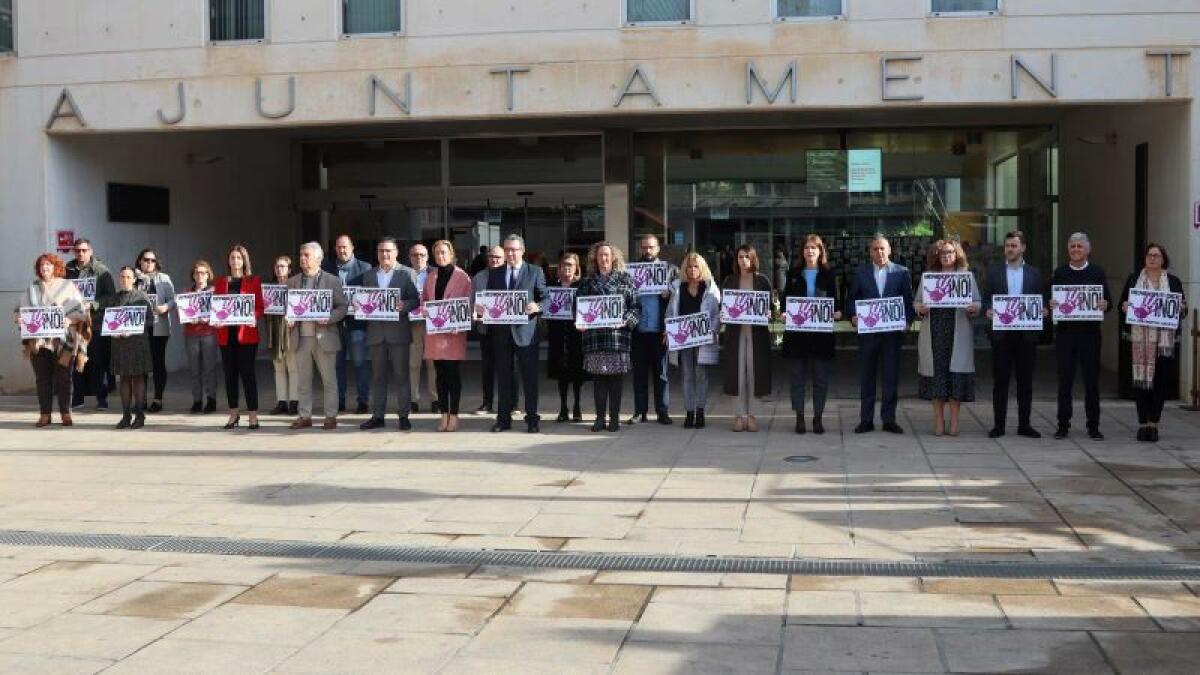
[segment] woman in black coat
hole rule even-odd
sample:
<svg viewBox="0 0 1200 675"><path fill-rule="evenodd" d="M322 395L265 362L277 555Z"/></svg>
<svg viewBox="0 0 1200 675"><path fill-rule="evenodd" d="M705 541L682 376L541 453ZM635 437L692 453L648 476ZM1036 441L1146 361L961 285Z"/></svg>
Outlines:
<svg viewBox="0 0 1200 675"><path fill-rule="evenodd" d="M1127 331L1131 354L1131 374L1139 422L1137 441L1158 442L1158 426L1167 393L1178 386L1180 329L1155 328L1138 325L1122 324L1122 333ZM1123 288L1120 303L1122 312L1137 311L1137 307L1130 305L1130 289L1161 291L1183 294L1183 286L1179 278L1167 272L1170 263L1166 249L1160 245L1152 243L1146 247L1144 254L1144 268L1130 275ZM1186 298L1180 310L1180 327L1187 312Z"/></svg>
<svg viewBox="0 0 1200 675"><path fill-rule="evenodd" d="M722 348L721 363L724 394L735 397L733 432L745 431L756 432L758 428L756 417L758 407L755 399L768 396L772 390L770 359L770 334L768 326L735 325L727 324L722 334ZM760 273L757 253L753 245L745 244L737 249L736 257L737 271L725 278L722 289L726 291L735 289L771 292L772 288L769 279Z"/></svg>
<svg viewBox="0 0 1200 675"><path fill-rule="evenodd" d="M587 378L583 363L582 335L572 321L555 320L546 322L548 326L548 348L547 369L549 378L557 380L560 400L560 412L557 418L558 422L572 421L579 422L583 420L580 404L581 385ZM558 265L558 280L550 285L578 289L580 285L581 267L579 256L573 253L565 253L560 257ZM574 404L570 415L568 411L568 392L573 389Z"/></svg>
<svg viewBox="0 0 1200 675"><path fill-rule="evenodd" d="M835 352L834 333L785 332L783 340L783 357L791 362L790 381L792 407L796 415L795 432L799 434L806 433L805 412L806 387L812 381L813 414L812 429L815 434L824 434L822 419ZM786 297L827 297L835 299L834 320L841 319L836 290L836 276L829 266L826 246L818 235L810 234L805 240L796 266L789 275L782 302L786 309Z"/></svg>

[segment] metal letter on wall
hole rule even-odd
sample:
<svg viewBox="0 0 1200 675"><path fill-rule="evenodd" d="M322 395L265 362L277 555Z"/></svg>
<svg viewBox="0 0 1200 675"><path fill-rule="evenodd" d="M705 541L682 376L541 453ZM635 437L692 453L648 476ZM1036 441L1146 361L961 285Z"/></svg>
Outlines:
<svg viewBox="0 0 1200 675"><path fill-rule="evenodd" d="M642 70L640 63L634 69L626 81L624 86L614 102L613 107L620 107L627 96L649 96L656 106L663 106L655 91L653 86ZM640 80L644 86L644 90L632 90L633 85L636 80Z"/></svg>
<svg viewBox="0 0 1200 675"><path fill-rule="evenodd" d="M77 120L78 124L82 127L88 126L83 116L72 95L65 87L60 94L49 118L45 126L46 131L52 129L58 120L68 118L73 118ZM68 109L63 111L65 105Z"/></svg>
<svg viewBox="0 0 1200 675"><path fill-rule="evenodd" d="M257 111L262 117L270 119L278 119L286 117L294 112L296 105L296 88L294 76L289 76L288 81L288 105L286 109L280 112L269 112L265 110L263 96L263 83L261 78L256 78L255 82L256 104Z"/></svg>
<svg viewBox="0 0 1200 675"><path fill-rule="evenodd" d="M1174 84L1173 61L1175 57L1187 58L1191 56L1191 51L1186 51L1151 50L1146 52L1147 57L1164 57L1164 93L1166 97L1172 97L1174 92Z"/></svg>
<svg viewBox="0 0 1200 675"><path fill-rule="evenodd" d="M531 69L528 67L504 67L492 69L488 72L493 75L505 74L507 78L507 90L506 109L513 112L515 105L515 96L514 75L518 73L528 73Z"/></svg>
<svg viewBox="0 0 1200 675"><path fill-rule="evenodd" d="M1014 101L1019 98L1019 88L1020 82L1019 71L1023 71L1053 98L1058 98L1057 87L1057 54L1051 52L1050 59L1050 79L1048 83L1031 70L1021 58L1013 55L1010 62L1011 92L1011 97Z"/></svg>
<svg viewBox="0 0 1200 675"><path fill-rule="evenodd" d="M906 56L902 57L882 57L881 62L881 92L883 101L919 101L924 99L923 94L907 95L890 95L890 83L894 82L905 81L912 79L910 75L901 75L892 73L889 66L893 63L908 62L919 63L923 61L923 56Z"/></svg>
<svg viewBox="0 0 1200 675"><path fill-rule="evenodd" d="M412 92L412 74L406 72L404 82L403 98L386 85L381 79L374 75L369 76L369 114L375 117L377 110L377 95L380 91L405 114L411 114Z"/></svg>
<svg viewBox="0 0 1200 675"><path fill-rule="evenodd" d="M177 84L177 90L178 106L179 112L177 116L168 117L160 107L157 112L157 116L161 123L168 125L173 125L178 123L185 119L187 111L185 96L185 87L182 81Z"/></svg>
<svg viewBox="0 0 1200 675"><path fill-rule="evenodd" d="M746 105L752 104L755 86L765 96L769 104L774 104L781 93L785 84L790 84L790 100L793 104L797 102L798 94L798 74L797 62L793 60L790 64L782 79L773 91L768 91L768 84L759 74L753 61L746 62Z"/></svg>

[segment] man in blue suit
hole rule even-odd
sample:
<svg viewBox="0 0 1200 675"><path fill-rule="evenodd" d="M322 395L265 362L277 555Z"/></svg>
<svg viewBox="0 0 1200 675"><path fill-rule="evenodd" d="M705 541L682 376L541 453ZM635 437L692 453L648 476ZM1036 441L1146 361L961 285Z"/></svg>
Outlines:
<svg viewBox="0 0 1200 675"><path fill-rule="evenodd" d="M1015 371L1018 408L1018 435L1038 439L1042 435L1031 426L1032 393L1037 344L1043 332L1038 331L993 331L991 336L994 381L993 398L994 425L989 434L990 439L1004 436L1008 404L1009 381ZM983 297L983 309L990 322L993 315L993 295L1043 295L1045 291L1039 269L1025 263L1026 242L1024 233L1018 230L1006 234L1004 242L1004 260L989 267L986 276L986 291Z"/></svg>
<svg viewBox="0 0 1200 675"><path fill-rule="evenodd" d="M860 335L860 396L861 400L860 423L855 429L855 433L874 431L874 412L878 377L882 374L882 398L880 414L883 430L900 435L904 431L896 422L896 411L898 396L898 365L906 331ZM904 299L906 323L911 323L914 317L912 277L908 269L889 260L891 252L889 241L880 234L868 243L871 262L859 266L852 278L845 305L846 311L853 325L857 328L856 301L900 296Z"/></svg>
<svg viewBox="0 0 1200 675"><path fill-rule="evenodd" d="M356 319L351 310L338 326L342 349L336 356L336 370L339 413L345 411L348 382L346 363L348 353L354 367L357 395L356 413L361 414L368 412L369 392L371 373L366 353L366 323ZM347 233L336 237L334 247L335 257L323 261L322 268L327 272L338 276L343 285L361 285L362 276L371 269L371 265L355 256L353 240ZM352 303L353 299L348 297L347 301Z"/></svg>
<svg viewBox="0 0 1200 675"><path fill-rule="evenodd" d="M499 394L499 407L496 421L491 430L495 433L510 430L512 421L511 412L516 405L513 366L513 358L517 363L517 370L525 392L525 418L529 433L539 432L538 397L539 373L539 328L538 324L539 304L546 296L546 282L542 268L524 262L525 245L521 236L512 233L503 242L505 265L489 271L487 290L524 290L528 292L526 312L531 317L525 325L490 325L486 339L491 339Z"/></svg>

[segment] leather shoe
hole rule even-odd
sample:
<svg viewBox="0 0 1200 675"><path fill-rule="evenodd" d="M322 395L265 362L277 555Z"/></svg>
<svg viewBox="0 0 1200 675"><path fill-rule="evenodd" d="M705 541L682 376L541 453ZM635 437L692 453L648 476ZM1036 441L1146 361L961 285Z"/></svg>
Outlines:
<svg viewBox="0 0 1200 675"><path fill-rule="evenodd" d="M874 431L874 424L870 422L862 422L857 426L855 427L854 432L856 434L860 434Z"/></svg>
<svg viewBox="0 0 1200 675"><path fill-rule="evenodd" d="M647 418L645 414L635 414L627 420L626 424L633 425L639 422L646 422Z"/></svg>
<svg viewBox="0 0 1200 675"><path fill-rule="evenodd" d="M534 420L527 422L527 432L533 434L539 433L540 429L538 420Z"/></svg>
<svg viewBox="0 0 1200 675"><path fill-rule="evenodd" d="M614 433L618 432L620 429L620 422L618 417L614 415L610 419L608 425L608 431Z"/></svg>
<svg viewBox="0 0 1200 675"><path fill-rule="evenodd" d="M383 417L377 416L373 416L359 425L361 430L370 430L380 428L386 425Z"/></svg>
<svg viewBox="0 0 1200 675"><path fill-rule="evenodd" d="M357 405L355 412L357 414L365 414L369 412L368 403L360 401Z"/></svg>
<svg viewBox="0 0 1200 675"><path fill-rule="evenodd" d="M1019 427L1017 432L1019 436L1035 439L1039 439L1043 436L1041 433L1031 427L1025 426L1027 427Z"/></svg>
<svg viewBox="0 0 1200 675"><path fill-rule="evenodd" d="M1088 436L1093 440L1098 440L1096 441L1104 440L1104 436L1098 428L1093 428L1088 430Z"/></svg>
<svg viewBox="0 0 1200 675"><path fill-rule="evenodd" d="M493 432L502 432L507 431L511 429L511 423L497 422L489 429Z"/></svg>
<svg viewBox="0 0 1200 675"><path fill-rule="evenodd" d="M1001 437L1005 435L1005 429L1001 427L993 427L988 433L988 437L993 439Z"/></svg>
<svg viewBox="0 0 1200 675"><path fill-rule="evenodd" d="M821 417L814 417L812 421L812 430L814 434L820 435L825 433L823 422Z"/></svg>
<svg viewBox="0 0 1200 675"><path fill-rule="evenodd" d="M1069 432L1069 427L1063 426L1059 426L1056 430L1054 434L1054 438L1058 440L1064 439L1068 436Z"/></svg>
<svg viewBox="0 0 1200 675"><path fill-rule="evenodd" d="M333 430L337 428L337 421L335 417L326 417L321 427L325 430Z"/></svg>
<svg viewBox="0 0 1200 675"><path fill-rule="evenodd" d="M413 428L409 416L399 416L398 426L399 430L404 431L409 431Z"/></svg>
<svg viewBox="0 0 1200 675"><path fill-rule="evenodd" d="M594 422L591 428L591 432L600 432L605 430L607 426L605 417L599 415Z"/></svg>
<svg viewBox="0 0 1200 675"><path fill-rule="evenodd" d="M886 422L882 424L882 429L887 432L895 434L903 434L904 430L897 423L893 422Z"/></svg>
<svg viewBox="0 0 1200 675"><path fill-rule="evenodd" d="M674 423L672 419L667 412L663 412L657 414L657 422L662 425L670 425Z"/></svg>
<svg viewBox="0 0 1200 675"><path fill-rule="evenodd" d="M1148 430L1148 435L1147 437L1149 442L1157 443L1159 440L1159 436L1158 427L1150 427Z"/></svg>
<svg viewBox="0 0 1200 675"><path fill-rule="evenodd" d="M794 430L796 434L805 434L807 430L806 427L805 421L802 415L797 415L796 417Z"/></svg>
<svg viewBox="0 0 1200 675"><path fill-rule="evenodd" d="M294 420L289 426L290 429L295 430L310 428L312 427L312 419L308 417L304 417Z"/></svg>

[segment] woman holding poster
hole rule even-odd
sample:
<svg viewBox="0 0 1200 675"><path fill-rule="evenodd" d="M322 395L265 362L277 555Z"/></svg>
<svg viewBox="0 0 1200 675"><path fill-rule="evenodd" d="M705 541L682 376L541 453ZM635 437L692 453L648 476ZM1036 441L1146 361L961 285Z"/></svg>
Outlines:
<svg viewBox="0 0 1200 675"><path fill-rule="evenodd" d="M719 329L721 295L705 259L693 251L685 256L681 265L682 280L676 280L671 283L671 295L666 312L667 319L701 313L707 317L712 330L709 343L676 351L673 360L677 359L681 373L686 413L684 428L706 428L705 413L708 388L708 366L715 365L719 362L719 351L716 341ZM663 339L672 340L669 333Z"/></svg>
<svg viewBox="0 0 1200 675"><path fill-rule="evenodd" d="M1181 279L1166 271L1169 267L1169 255L1164 247L1151 242L1146 248L1144 254L1144 268L1130 275L1124 286L1120 304L1121 310L1129 316L1128 336L1131 352L1131 372L1139 424L1136 440L1143 442L1155 442L1159 441L1158 426L1167 393L1177 387L1179 374L1178 353L1180 333L1178 328L1188 312ZM1155 326L1154 314L1174 317ZM1160 293L1175 293L1179 297L1156 295ZM1166 324L1173 324L1176 328L1168 328Z"/></svg>
<svg viewBox="0 0 1200 675"><path fill-rule="evenodd" d="M795 433L806 434L805 414L805 401L808 382L812 383L813 414L812 429L815 434L824 434L823 414L835 352L834 332L812 332L786 331L783 338L783 357L792 362L790 370L791 404L796 416ZM834 321L839 320L841 316L836 288L836 276L829 266L827 250L822 238L814 233L805 238L797 265L789 277L784 292L784 305L789 297L821 297L834 299Z"/></svg>
<svg viewBox="0 0 1200 675"><path fill-rule="evenodd" d="M116 429L139 428L144 427L145 411L146 377L154 369L150 346L151 317L154 308L146 294L135 287L136 276L132 267L125 266L120 269L117 281L117 293L101 302L101 309L120 307L145 307L147 312L145 330L134 335L113 335L111 350L111 370L118 378L123 415Z"/></svg>
<svg viewBox="0 0 1200 675"><path fill-rule="evenodd" d="M216 329L205 322L184 323L183 330L192 388L193 403L190 412L207 414L215 411L218 362L218 348L216 340ZM189 293L213 293L213 271L210 264L204 260L197 260L192 264L191 275L193 283ZM185 313L182 306L179 310L181 316Z"/></svg>
<svg viewBox="0 0 1200 675"><path fill-rule="evenodd" d="M65 321L65 337L44 337L25 339L23 343L25 356L29 359L34 371L40 414L35 426L39 428L48 426L51 422L52 402L57 399L63 426L72 426L70 408L72 367L82 368L82 363L77 364L78 356L86 352L87 340L90 335L90 315L84 310L83 299L74 283L66 279L65 263L53 253L44 253L36 259L34 267L36 278L27 289L14 313L14 320L21 325L21 308L62 308ZM41 332L41 326L25 326L35 333Z"/></svg>
<svg viewBox="0 0 1200 675"><path fill-rule="evenodd" d="M436 376L437 399L441 404L441 418L437 431L453 432L457 430L462 385L460 365L465 358L466 350L467 332L442 333L432 334L425 330L424 357L433 362ZM456 265L456 254L452 244L444 239L433 243L431 250L435 267L427 277L421 296L427 300L439 301L464 298L469 301L472 295L472 281L468 274Z"/></svg>
<svg viewBox="0 0 1200 675"><path fill-rule="evenodd" d="M766 325L745 325L728 326L722 335L722 357L723 387L725 394L735 398L733 432L745 431L756 432L758 428L756 414L758 408L756 399L769 395L772 387L770 360L770 332ZM742 244L736 251L737 271L725 278L722 288L764 292L772 292L772 287L768 278L760 273L758 256L754 245Z"/></svg>
<svg viewBox="0 0 1200 675"><path fill-rule="evenodd" d="M170 277L161 271L162 263L154 249L146 248L139 253L136 260L135 286L153 300L152 319L149 339L153 365L154 397L145 411L152 413L160 412L162 408L162 400L166 384L166 347L172 331L172 311L176 306L174 286Z"/></svg>
<svg viewBox="0 0 1200 675"><path fill-rule="evenodd" d="M547 367L549 379L557 380L560 400L560 412L556 421L565 422L572 419L577 423L583 420L580 403L581 388L587 377L584 367L582 336L572 320L551 320L546 322L548 326L548 354ZM581 267L578 255L566 252L559 259L557 280L548 285L552 287L578 289L580 285ZM571 416L568 411L568 394L573 389L574 403Z"/></svg>
<svg viewBox="0 0 1200 675"><path fill-rule="evenodd" d="M217 328L217 342L221 349L229 414L225 429L235 429L240 423L238 383L240 379L244 391L249 419L248 429L254 430L259 428L258 415L258 392L255 369L256 354L260 336L256 325L240 325ZM228 295L248 294L254 296L254 312L256 317L261 318L265 312L260 278L252 273L251 260L247 249L242 244L234 244L227 253L227 275L215 280L214 289L216 295Z"/></svg>
<svg viewBox="0 0 1200 675"><path fill-rule="evenodd" d="M922 275L921 284L922 294L914 304L917 314L923 317L918 338L918 352L919 396L932 402L936 437L942 435L959 436L960 403L974 401L974 348L971 318L978 314L981 304L981 294L973 275L969 273L966 253L957 240L939 240L930 247L927 260L928 272ZM966 273L959 278L949 278L955 290L965 289L966 293L957 293L958 306L939 306L928 304L933 296L925 292L929 274ZM945 408L949 400L950 418L948 432L946 427ZM943 299L956 295L947 291Z"/></svg>
<svg viewBox="0 0 1200 675"><path fill-rule="evenodd" d="M284 314L266 316L263 326L266 343L272 359L277 405L269 414L294 416L298 414L298 379L296 357L289 343L289 333ZM285 285L293 273L292 259L287 254L275 258L273 270L275 285Z"/></svg>
<svg viewBox="0 0 1200 675"><path fill-rule="evenodd" d="M641 309L632 277L627 273L622 252L609 241L600 241L590 247L588 257L588 275L581 281L576 297L605 296L620 296L623 301L623 326L611 328L581 328L584 365L585 370L593 376L596 419L592 427L593 432L607 431L616 432L620 429L620 407L623 388L623 374L631 370L631 331L639 324Z"/></svg>

